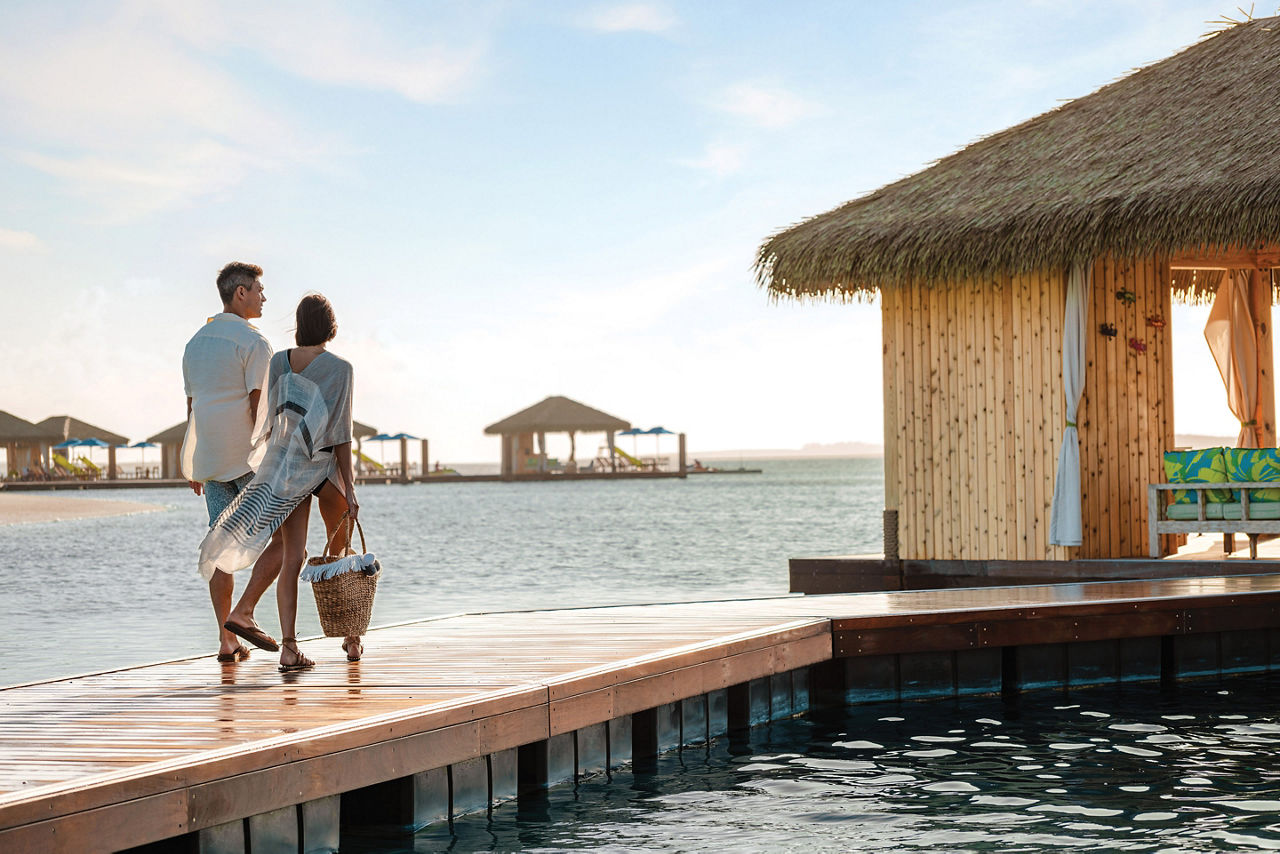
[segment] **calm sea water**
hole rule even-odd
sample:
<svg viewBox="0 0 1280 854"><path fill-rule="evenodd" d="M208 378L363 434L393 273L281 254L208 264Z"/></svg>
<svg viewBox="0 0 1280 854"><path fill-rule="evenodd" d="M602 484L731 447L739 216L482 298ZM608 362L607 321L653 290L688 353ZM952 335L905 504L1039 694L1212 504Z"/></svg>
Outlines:
<svg viewBox="0 0 1280 854"><path fill-rule="evenodd" d="M661 756L656 773L639 775L626 771L551 790L544 803L504 806L424 831L414 839L344 840L343 851L649 851L822 852L874 851L1017 852L1106 851L1188 852L1280 850L1280 676L1260 676L1180 685L1173 693L1148 685L1022 695L1012 706L994 698L860 706L756 728L749 742L725 739Z"/></svg>
<svg viewBox="0 0 1280 854"><path fill-rule="evenodd" d="M362 516L369 545L387 568L373 614L375 625L462 611L491 611L786 594L788 558L797 555L871 552L880 550L884 476L879 458L751 462L763 474L699 475L689 479L365 486L361 490ZM0 656L0 684L10 684L212 652L218 640L206 589L195 568L195 554L208 523L202 500L186 489L85 492L85 497L164 504L162 513L0 527L0 624L24 654ZM260 622L276 633L275 598L270 591L257 610ZM320 633L312 604L305 600L300 607L300 633ZM314 510L309 551L323 549L323 533Z"/></svg>

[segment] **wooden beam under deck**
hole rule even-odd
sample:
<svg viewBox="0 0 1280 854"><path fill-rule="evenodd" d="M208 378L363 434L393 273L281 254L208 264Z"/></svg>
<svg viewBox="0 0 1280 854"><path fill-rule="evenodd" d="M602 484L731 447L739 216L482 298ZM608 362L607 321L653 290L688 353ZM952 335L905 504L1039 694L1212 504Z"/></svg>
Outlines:
<svg viewBox="0 0 1280 854"><path fill-rule="evenodd" d="M1229 577L853 594L516 613L460 615L371 631L364 662L341 661L336 640L305 641L306 652L320 662L315 671L279 675L272 655L259 652L239 666L219 666L210 656L0 690L0 850L114 850L215 827L239 819L549 740L718 691L745 698L744 685L798 673L836 658L944 651L1280 628L1280 574Z"/></svg>

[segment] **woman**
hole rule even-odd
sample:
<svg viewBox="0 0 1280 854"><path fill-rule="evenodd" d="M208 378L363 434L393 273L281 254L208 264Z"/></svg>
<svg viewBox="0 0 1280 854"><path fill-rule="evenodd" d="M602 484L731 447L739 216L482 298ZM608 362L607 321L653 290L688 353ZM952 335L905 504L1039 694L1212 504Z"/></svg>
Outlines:
<svg viewBox="0 0 1280 854"><path fill-rule="evenodd" d="M332 552L340 555L348 549L350 531L344 515L354 521L358 516L351 457L353 371L349 363L325 349L338 331L333 310L325 296L314 294L303 297L296 310L296 348L274 354L269 367L265 405L260 408L250 463L256 474L251 482L222 513L202 544L200 568L207 579L217 569L249 567L269 542L271 534L280 527L283 541L282 569L277 584L277 599L282 635L280 671L302 670L315 666L297 647L296 628L298 581L305 557L311 495L317 496ZM342 645L350 662L359 660L363 651L360 637L346 637Z"/></svg>

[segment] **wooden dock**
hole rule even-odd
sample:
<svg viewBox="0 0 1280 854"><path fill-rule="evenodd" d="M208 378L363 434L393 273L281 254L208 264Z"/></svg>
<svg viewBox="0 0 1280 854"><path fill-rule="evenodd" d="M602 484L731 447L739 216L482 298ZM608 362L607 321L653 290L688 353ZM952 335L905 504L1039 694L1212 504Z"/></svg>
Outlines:
<svg viewBox="0 0 1280 854"><path fill-rule="evenodd" d="M1280 667L1280 575L816 596L455 616L386 627L370 633L365 660L347 664L332 638L303 643L318 665L314 671L280 675L271 654L258 652L245 664L222 666L207 656L0 690L0 851L112 851L155 843L147 851L333 851L353 821L411 829L627 762L646 763L661 751L808 710L810 705L998 692L1143 679L1168 679Z"/></svg>

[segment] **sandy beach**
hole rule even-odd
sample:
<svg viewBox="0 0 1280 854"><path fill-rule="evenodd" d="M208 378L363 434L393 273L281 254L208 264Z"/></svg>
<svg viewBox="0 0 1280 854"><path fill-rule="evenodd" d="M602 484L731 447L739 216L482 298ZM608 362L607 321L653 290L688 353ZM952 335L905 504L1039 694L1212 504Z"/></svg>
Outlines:
<svg viewBox="0 0 1280 854"><path fill-rule="evenodd" d="M136 502L26 493L10 494L0 493L0 526L28 523L102 517L154 511L164 509L159 505Z"/></svg>

